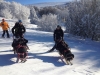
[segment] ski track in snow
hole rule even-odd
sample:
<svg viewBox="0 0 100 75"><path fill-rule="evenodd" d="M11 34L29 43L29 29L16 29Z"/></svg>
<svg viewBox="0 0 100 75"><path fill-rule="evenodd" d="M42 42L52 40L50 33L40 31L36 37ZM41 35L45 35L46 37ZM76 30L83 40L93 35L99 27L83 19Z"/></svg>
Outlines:
<svg viewBox="0 0 100 75"><path fill-rule="evenodd" d="M65 34L65 38L64 38L67 43L68 43L71 48L72 53L76 56L75 57L73 61L73 65L67 65L63 62L61 60L58 53L56 52L46 53L46 51L50 50L53 46L54 45L53 36L52 37L53 33L51 32L46 32L37 30L37 29L36 25L33 25L32 28L29 26L31 28L27 28L27 31L25 35L25 38L29 40L28 47L29 45L30 50L28 52L28 58L26 62L24 63L16 63L16 59L17 55L13 53L12 49L11 44L13 40L13 38L0 38L0 75L100 75L100 42L97 42L88 40L84 40L78 39L72 36L67 36L67 34ZM14 23L13 21L9 21L9 24L13 25ZM0 35L2 34L2 30L0 28ZM12 36L11 32L10 30L10 35ZM32 24L27 24L30 25ZM11 27L13 27L12 25Z"/></svg>

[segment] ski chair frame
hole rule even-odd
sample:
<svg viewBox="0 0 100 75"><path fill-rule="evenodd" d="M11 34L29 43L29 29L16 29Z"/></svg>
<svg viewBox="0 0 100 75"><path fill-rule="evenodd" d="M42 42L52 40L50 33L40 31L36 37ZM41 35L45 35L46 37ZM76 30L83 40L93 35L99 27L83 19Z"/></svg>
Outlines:
<svg viewBox="0 0 100 75"><path fill-rule="evenodd" d="M17 52L17 56L18 54L17 59L19 60L20 58L21 62L24 61L25 62L28 55L27 51L22 53ZM18 47L17 50L18 52L18 49L22 47L23 49L24 47L26 51L26 47L19 44L17 47Z"/></svg>
<svg viewBox="0 0 100 75"><path fill-rule="evenodd" d="M13 47L14 54L18 53L17 52L17 46L15 47Z"/></svg>
<svg viewBox="0 0 100 75"><path fill-rule="evenodd" d="M67 49L65 50L63 50L62 55L59 51L59 53L61 56L61 57L65 58L66 61L70 61L73 60L74 56L71 52L71 49L65 41L63 41L65 40L61 41L63 46ZM71 55L71 56L70 57L70 55Z"/></svg>
<svg viewBox="0 0 100 75"><path fill-rule="evenodd" d="M27 53L17 53L18 57L17 56L18 61L20 59L22 63L24 61L25 63L26 59Z"/></svg>
<svg viewBox="0 0 100 75"><path fill-rule="evenodd" d="M62 62L64 58L64 62L68 65L73 65L73 63L71 61L73 60L74 56L71 52L70 50L64 50L63 54L60 54L60 51L59 53L61 57ZM70 55L72 56L69 56Z"/></svg>
<svg viewBox="0 0 100 75"><path fill-rule="evenodd" d="M13 47L14 54L18 53L17 52L16 40L17 39L13 39L12 47Z"/></svg>
<svg viewBox="0 0 100 75"><path fill-rule="evenodd" d="M18 46L14 46L13 48L14 54L16 54L18 50L19 47ZM28 46L27 45L27 44L23 46L27 52L27 50L30 50Z"/></svg>
<svg viewBox="0 0 100 75"><path fill-rule="evenodd" d="M16 47L13 47L14 54L16 54L18 50L18 46L14 46ZM28 50L30 50L28 46L26 45L27 46L23 46L28 53L27 49Z"/></svg>

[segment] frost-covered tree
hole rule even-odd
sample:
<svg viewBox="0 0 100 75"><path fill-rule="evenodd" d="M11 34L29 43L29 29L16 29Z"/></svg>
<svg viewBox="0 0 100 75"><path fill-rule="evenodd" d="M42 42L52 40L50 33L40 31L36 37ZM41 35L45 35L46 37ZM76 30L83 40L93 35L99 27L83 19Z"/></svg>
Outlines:
<svg viewBox="0 0 100 75"><path fill-rule="evenodd" d="M21 19L24 20L29 18L30 13L30 9L28 7L24 6L19 3L13 2L11 2L10 8L12 12L11 12L13 16L13 18Z"/></svg>
<svg viewBox="0 0 100 75"><path fill-rule="evenodd" d="M100 32L100 28L99 30L100 24L100 0L75 0L75 2L66 3L65 5L61 5L46 7L40 8L39 11L36 7L34 10L34 7L31 11L30 20L31 18L31 23L34 23L40 26L41 28L41 29L49 31L53 31L52 27L57 24L60 24L61 25L65 23L66 25L66 32L68 32L68 33L80 36L84 38L90 38L94 39L96 38L100 38L100 34L97 33ZM50 14L52 14L53 16L53 18L52 18ZM55 14L56 16L56 18L54 18L54 16ZM50 24L51 21L54 24ZM52 25L50 28L49 25Z"/></svg>
<svg viewBox="0 0 100 75"><path fill-rule="evenodd" d="M9 2L1 1L0 2L0 16L3 17L8 18L12 18L12 16L11 11L9 5L11 4Z"/></svg>
<svg viewBox="0 0 100 75"><path fill-rule="evenodd" d="M55 14L56 12L56 11L55 7L54 7L48 6L50 7L45 7L40 9L39 14L40 16L45 15L47 15L51 13L51 14Z"/></svg>
<svg viewBox="0 0 100 75"><path fill-rule="evenodd" d="M59 24L61 25L65 25L65 21L69 14L69 11L67 7L62 6L62 7L61 9L61 5L59 9L59 5L56 9L56 12Z"/></svg>
<svg viewBox="0 0 100 75"><path fill-rule="evenodd" d="M1 1L0 2L0 16L2 17L14 19L20 19L24 20L28 19L28 18L30 14L30 9L28 7L24 6L19 3L13 2L9 3L11 2Z"/></svg>
<svg viewBox="0 0 100 75"><path fill-rule="evenodd" d="M39 12L37 12L36 12L35 8L37 7L34 8L32 5L30 8L30 15L29 19L30 17L30 22L34 24L35 24L38 19L37 13ZM38 11L38 7L37 10Z"/></svg>
<svg viewBox="0 0 100 75"><path fill-rule="evenodd" d="M54 31L54 30L56 27L58 23L57 20L57 15L51 14L51 13L47 15L43 15L42 18L38 19L38 22L37 23L41 29L41 30L48 31Z"/></svg>
<svg viewBox="0 0 100 75"><path fill-rule="evenodd" d="M73 34L78 35L85 38L86 37L92 38L93 40L96 36L100 36L98 35L97 34L96 29L97 31L97 26L100 25L100 17L99 19L100 13L100 9L99 11L100 7L100 1L98 0L80 0L82 1L71 3L69 5L69 16L66 21L66 26L68 27L70 28L68 28L70 33Z"/></svg>

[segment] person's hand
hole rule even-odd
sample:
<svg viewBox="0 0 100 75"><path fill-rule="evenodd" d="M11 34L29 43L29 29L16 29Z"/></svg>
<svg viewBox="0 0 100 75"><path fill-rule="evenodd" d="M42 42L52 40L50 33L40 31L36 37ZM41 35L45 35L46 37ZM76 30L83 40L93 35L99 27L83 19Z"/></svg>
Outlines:
<svg viewBox="0 0 100 75"><path fill-rule="evenodd" d="M64 40L62 36L61 38L63 40Z"/></svg>

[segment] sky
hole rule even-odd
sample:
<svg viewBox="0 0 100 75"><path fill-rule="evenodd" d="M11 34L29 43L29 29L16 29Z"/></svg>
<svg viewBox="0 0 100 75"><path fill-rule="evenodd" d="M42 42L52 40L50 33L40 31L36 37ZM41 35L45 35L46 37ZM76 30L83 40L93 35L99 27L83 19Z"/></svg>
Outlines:
<svg viewBox="0 0 100 75"><path fill-rule="evenodd" d="M4 0L7 1L11 1L9 2L14 1L25 5L30 4L40 3L49 2L63 2L74 1L72 0Z"/></svg>

